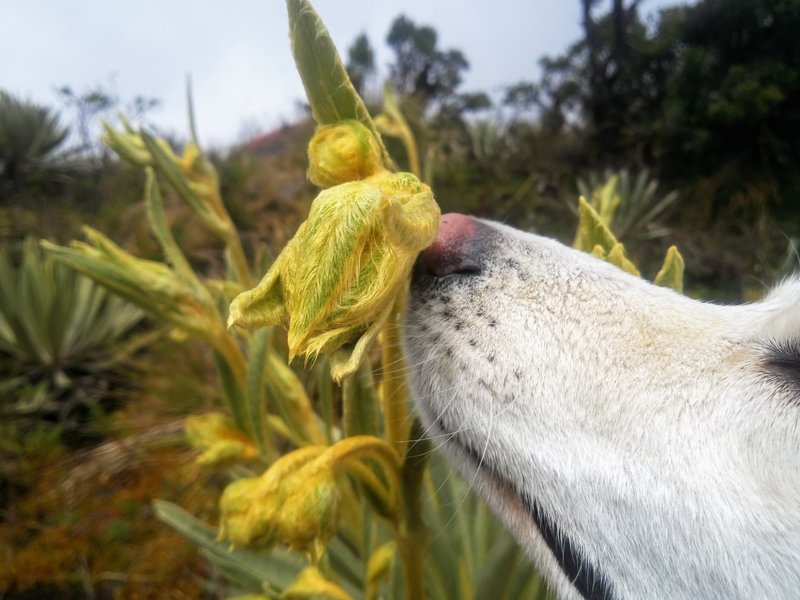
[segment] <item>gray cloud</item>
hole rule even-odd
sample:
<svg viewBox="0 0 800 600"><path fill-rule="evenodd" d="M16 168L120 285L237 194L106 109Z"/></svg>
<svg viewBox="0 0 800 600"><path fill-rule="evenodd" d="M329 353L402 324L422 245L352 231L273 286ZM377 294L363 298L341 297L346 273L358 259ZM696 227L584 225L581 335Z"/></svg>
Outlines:
<svg viewBox="0 0 800 600"><path fill-rule="evenodd" d="M215 146L233 142L245 123L258 123L267 129L295 116L295 101L304 96L290 53L284 2L277 0L238 0L225 3L202 0L115 2L84 0L70 3L41 0L4 2L4 35L0 37L0 87L44 103L55 104L54 87L68 84L79 90L113 80L117 93L125 100L139 94L160 99L163 106L152 117L157 126L180 134L186 132L185 77L192 74L197 117L202 141ZM534 78L538 72L537 61L542 55L558 53L581 34L578 0L479 0L455 2L428 0L318 0L314 3L343 54L357 34L365 30L378 51L379 64L385 65L391 58L383 43L391 21L402 12L417 22L431 24L439 31L440 46L462 48L472 65L463 88L495 91L516 80ZM675 2L656 0L646 5L650 9Z"/></svg>

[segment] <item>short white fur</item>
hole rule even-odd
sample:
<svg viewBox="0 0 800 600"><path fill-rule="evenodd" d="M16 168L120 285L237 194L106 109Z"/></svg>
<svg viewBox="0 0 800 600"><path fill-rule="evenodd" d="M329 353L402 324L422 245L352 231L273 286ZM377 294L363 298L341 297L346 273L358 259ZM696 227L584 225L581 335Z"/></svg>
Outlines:
<svg viewBox="0 0 800 600"><path fill-rule="evenodd" d="M795 388L765 374L764 346L800 338L800 281L788 280L759 303L742 306L719 306L696 301L627 274L606 263L550 240L497 224L484 224L491 229L481 275L452 275L413 286L406 340L414 390L422 417L434 431L444 421L469 446L485 452L485 468L476 473L477 462L456 442L444 445L449 457L510 528L562 598L581 597L556 562L517 494L506 483L536 499L546 515L606 577L615 598L800 598L800 396Z"/></svg>

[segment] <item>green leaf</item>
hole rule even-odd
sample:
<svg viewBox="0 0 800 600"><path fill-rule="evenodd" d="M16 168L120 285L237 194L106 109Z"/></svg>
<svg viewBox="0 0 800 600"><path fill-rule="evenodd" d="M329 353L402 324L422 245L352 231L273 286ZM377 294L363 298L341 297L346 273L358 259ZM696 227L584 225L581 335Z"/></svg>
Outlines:
<svg viewBox="0 0 800 600"><path fill-rule="evenodd" d="M509 593L522 553L517 545L510 536L493 546L477 577L475 598L481 598L510 599Z"/></svg>
<svg viewBox="0 0 800 600"><path fill-rule="evenodd" d="M175 269L177 273L192 282L196 281L194 273L188 261L178 245L167 223L162 198L153 168L147 167L146 172L145 197L148 216L152 230L163 250L167 260Z"/></svg>
<svg viewBox="0 0 800 600"><path fill-rule="evenodd" d="M252 578L268 583L281 590L290 586L299 573L307 564L298 556L276 549L266 552L244 549L231 549L230 544L217 541L215 530L176 505L165 501L155 500L153 506L156 516L205 550L210 559L230 569L234 567L243 574L247 574Z"/></svg>
<svg viewBox="0 0 800 600"><path fill-rule="evenodd" d="M255 434L251 428L252 422L249 416L245 391L242 386L243 382L237 376L234 369L220 352L214 351L214 358L226 402L230 409L237 427L252 439Z"/></svg>
<svg viewBox="0 0 800 600"><path fill-rule="evenodd" d="M654 280L654 284L670 288L682 293L683 289L684 260L674 244L667 251L663 265Z"/></svg>
<svg viewBox="0 0 800 600"><path fill-rule="evenodd" d="M324 436L317 416L312 409L311 402L302 382L292 368L286 364L286 360L273 349L267 355L267 361L264 381L269 407L280 416L292 439L305 440L305 443L324 444Z"/></svg>
<svg viewBox="0 0 800 600"><path fill-rule="evenodd" d="M292 50L312 111L313 118L319 125L330 124L347 119L357 120L370 129L380 144L385 165L392 164L378 132L362 100L355 89L350 79L327 29L308 0L287 0Z"/></svg>
<svg viewBox="0 0 800 600"><path fill-rule="evenodd" d="M338 584L342 586L349 593L355 598L361 593L364 587L364 574L362 561L354 552L350 544L344 542L340 537L336 536L330 541L327 547L327 555L333 570L336 574Z"/></svg>
<svg viewBox="0 0 800 600"><path fill-rule="evenodd" d="M175 161L175 157L170 155L154 138L142 130L140 136L152 158L154 167L159 174L164 177L180 196L215 234L224 239L227 233L220 224L219 220L210 208L191 188L187 178Z"/></svg>
<svg viewBox="0 0 800 600"><path fill-rule="evenodd" d="M317 367L317 393L321 410L321 414L325 427L326 440L328 444L334 443L334 425L333 402L333 383L331 378L329 362L326 356L323 355L319 361Z"/></svg>
<svg viewBox="0 0 800 600"><path fill-rule="evenodd" d="M52 256L66 265L86 275L98 283L152 314L159 315L159 307L153 295L133 284L129 272L118 263L109 258L109 253L86 244L73 242L73 247L69 248L56 245L43 239L41 246ZM127 262L126 267L130 266Z"/></svg>
<svg viewBox="0 0 800 600"><path fill-rule="evenodd" d="M584 197L580 197L579 202L579 223L574 246L577 250L582 250L586 252L592 252L596 246L600 246L607 254L617 244L619 243L609 228L604 222L596 210L588 203Z"/></svg>
<svg viewBox="0 0 800 600"><path fill-rule="evenodd" d="M639 272L631 261L626 257L623 245L618 241L608 226L603 220L597 211L583 197L579 198L579 223L574 244L575 248L589 253L610 263L635 276L640 276Z"/></svg>
<svg viewBox="0 0 800 600"><path fill-rule="evenodd" d="M270 345L272 328L263 328L252 335L248 364L247 383L247 402L248 414L255 440L261 452L270 460L275 457L275 450L271 444L271 438L268 434L266 422L266 399L264 391L264 376L266 365L266 357Z"/></svg>
<svg viewBox="0 0 800 600"><path fill-rule="evenodd" d="M377 412L378 400L373 378L371 365L367 361L359 366L358 371L344 379L342 388L344 436L348 437L356 435L380 435L378 428L378 416Z"/></svg>

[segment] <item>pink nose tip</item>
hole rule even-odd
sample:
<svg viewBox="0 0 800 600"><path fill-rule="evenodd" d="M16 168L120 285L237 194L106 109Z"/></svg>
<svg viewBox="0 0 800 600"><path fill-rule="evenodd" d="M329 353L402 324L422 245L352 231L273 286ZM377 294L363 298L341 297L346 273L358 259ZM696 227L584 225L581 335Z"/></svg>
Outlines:
<svg viewBox="0 0 800 600"><path fill-rule="evenodd" d="M437 238L431 246L425 250L423 257L425 264L430 272L439 277L457 273L479 272L479 265L477 261L479 254L476 244L478 230L483 227L481 223L471 217L456 213L449 213L441 216L440 227Z"/></svg>

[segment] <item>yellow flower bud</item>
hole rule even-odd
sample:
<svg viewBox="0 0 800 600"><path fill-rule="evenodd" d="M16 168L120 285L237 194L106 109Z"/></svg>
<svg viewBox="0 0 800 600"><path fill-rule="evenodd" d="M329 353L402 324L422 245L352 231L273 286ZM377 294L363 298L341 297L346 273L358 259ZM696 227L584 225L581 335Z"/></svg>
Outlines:
<svg viewBox="0 0 800 600"><path fill-rule="evenodd" d="M124 159L137 166L143 167L152 165L152 159L140 136L127 132L121 132L111 127L108 123L104 121L103 126L105 130L103 137L103 142L119 154Z"/></svg>
<svg viewBox="0 0 800 600"><path fill-rule="evenodd" d="M440 212L429 187L410 174L383 172L365 180L346 183L322 191L312 205L309 216L255 289L239 294L230 305L229 325L253 328L288 322L290 358L300 355L313 359L321 352L331 353L332 376L338 380L355 371L369 346L386 321L395 298L402 290L418 253L434 241L438 228Z"/></svg>
<svg viewBox="0 0 800 600"><path fill-rule="evenodd" d="M319 559L326 545L337 529L341 496L333 470L325 461L314 460L326 449L319 447L305 447L282 457L260 477L239 479L227 487L220 501L221 520L220 535L236 545L270 545L281 542L293 549L307 553L314 562Z"/></svg>
<svg viewBox="0 0 800 600"><path fill-rule="evenodd" d="M371 131L363 124L355 120L344 120L332 125L319 126L309 144L308 152L309 160L308 179L320 188L328 188L347 182L361 180L376 174L384 170L380 145Z"/></svg>
<svg viewBox="0 0 800 600"><path fill-rule="evenodd" d="M170 152L170 156L177 166L181 169L192 192L208 206L216 219L221 219L226 212L220 195L218 175L213 165L202 153L197 145L193 141L185 145L183 156L179 159ZM218 223L216 226L221 227Z"/></svg>
<svg viewBox="0 0 800 600"><path fill-rule="evenodd" d="M219 413L211 413L202 415L191 416L187 418L185 426L186 434L190 444L203 452L198 459L199 464L208 465L214 465L226 463L238 460L252 460L258 458L258 450L250 439L233 425L226 417Z"/></svg>
<svg viewBox="0 0 800 600"><path fill-rule="evenodd" d="M350 595L339 586L324 577L317 567L310 566L303 570L298 576L289 588L287 588L281 595L281 600L352 600Z"/></svg>

